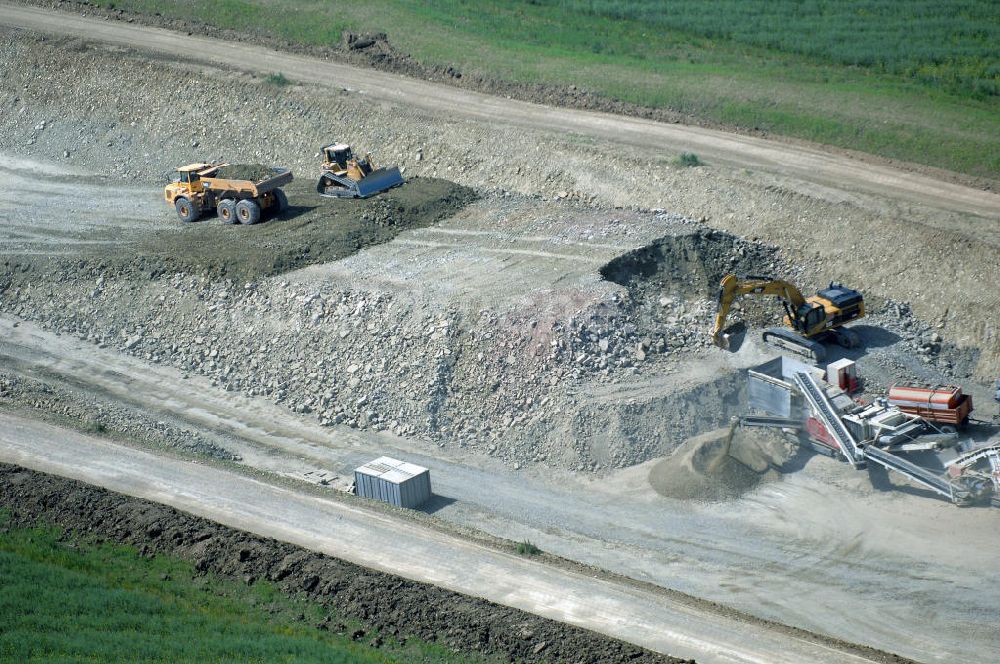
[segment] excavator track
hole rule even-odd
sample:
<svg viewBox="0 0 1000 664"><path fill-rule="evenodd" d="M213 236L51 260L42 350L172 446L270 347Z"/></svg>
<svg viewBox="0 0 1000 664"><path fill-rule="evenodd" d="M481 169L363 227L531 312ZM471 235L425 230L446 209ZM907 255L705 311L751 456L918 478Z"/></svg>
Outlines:
<svg viewBox="0 0 1000 664"><path fill-rule="evenodd" d="M803 337L791 330L783 328L773 327L765 330L762 334L763 340L768 344L789 350L817 362L823 362L826 358L826 349L823 344Z"/></svg>
<svg viewBox="0 0 1000 664"><path fill-rule="evenodd" d="M851 349L860 347L861 343L861 339L857 332L848 328L840 328L832 331L833 337L837 344L846 349Z"/></svg>

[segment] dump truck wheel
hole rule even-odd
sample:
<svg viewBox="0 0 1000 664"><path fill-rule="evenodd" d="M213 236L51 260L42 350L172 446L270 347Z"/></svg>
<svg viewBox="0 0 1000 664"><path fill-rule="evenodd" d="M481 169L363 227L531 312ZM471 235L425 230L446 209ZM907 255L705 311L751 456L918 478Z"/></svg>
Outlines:
<svg viewBox="0 0 1000 664"><path fill-rule="evenodd" d="M231 199L226 199L219 202L217 206L217 215L222 222L226 224L236 224L236 202Z"/></svg>
<svg viewBox="0 0 1000 664"><path fill-rule="evenodd" d="M280 189L275 189L273 193L274 193L276 208L278 213L284 213L288 208L288 200L286 194Z"/></svg>
<svg viewBox="0 0 1000 664"><path fill-rule="evenodd" d="M175 209L181 221L188 223L196 221L201 215L200 209L187 198L182 197L175 200Z"/></svg>
<svg viewBox="0 0 1000 664"><path fill-rule="evenodd" d="M237 218L241 224L250 225L259 223L261 215L261 209L259 205L256 201L248 199L238 201L235 208Z"/></svg>

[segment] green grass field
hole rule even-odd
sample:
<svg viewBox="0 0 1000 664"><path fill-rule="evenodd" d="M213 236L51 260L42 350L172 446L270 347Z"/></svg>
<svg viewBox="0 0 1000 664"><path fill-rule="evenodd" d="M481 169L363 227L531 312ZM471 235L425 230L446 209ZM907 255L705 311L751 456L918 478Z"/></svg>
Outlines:
<svg viewBox="0 0 1000 664"><path fill-rule="evenodd" d="M948 90L962 96L981 98L1000 95L1000 4L978 0L910 0L904 4L894 0L809 1L795 0L672 0L668 3L658 0L560 0L542 4L553 4L566 11L620 19L631 19L670 30L790 53L812 56L820 61L859 66Z"/></svg>
<svg viewBox="0 0 1000 664"><path fill-rule="evenodd" d="M338 3L319 0L98 0L98 4L267 34L307 45L336 45L344 29L387 32L392 43L425 64L443 64L505 80L577 86L640 105L669 109L739 129L754 129L986 177L1000 177L1000 4L989 0L917 0L903 4L886 0L692 0L623 2L616 0L546 0L475 2L471 0L371 0L365 3Z"/></svg>
<svg viewBox="0 0 1000 664"><path fill-rule="evenodd" d="M411 639L402 647L389 638L381 650L353 642L347 637L311 627L326 614L321 607L303 599L289 597L263 581L250 586L212 576L196 575L190 563L164 556L143 558L130 548L61 538L58 529L47 528L3 530L7 520L0 514L0 662L152 662L204 664L222 662L322 662L326 664L406 663L441 664L483 660L456 655L434 645ZM302 613L307 620L295 619Z"/></svg>

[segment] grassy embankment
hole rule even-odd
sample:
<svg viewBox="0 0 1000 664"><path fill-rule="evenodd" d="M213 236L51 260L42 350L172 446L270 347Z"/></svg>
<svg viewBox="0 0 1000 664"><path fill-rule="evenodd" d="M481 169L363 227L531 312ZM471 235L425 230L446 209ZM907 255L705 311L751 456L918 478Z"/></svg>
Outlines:
<svg viewBox="0 0 1000 664"><path fill-rule="evenodd" d="M465 0L372 0L361 4L306 0L97 0L97 4L194 20L226 28L262 33L308 45L335 45L344 29L387 32L394 45L426 64L445 64L504 80L577 86L639 105L667 108L713 123L783 135L980 176L1000 178L1000 5L989 0L916 0L903 6L889 0L842 0L838 2L800 2L796 0L694 0L621 2L617 0L496 0L487 4Z"/></svg>
<svg viewBox="0 0 1000 664"><path fill-rule="evenodd" d="M54 528L8 528L7 517L0 513L0 662L154 662L203 664L207 662L310 662L364 664L412 663L443 664L484 660L457 655L434 645L410 638L403 647L389 636L381 649L350 641L350 637L310 626L329 614L316 604L286 595L263 580L249 586L215 576L197 574L190 563L167 556L141 557L132 548L62 537ZM376 636L369 631L365 642Z"/></svg>

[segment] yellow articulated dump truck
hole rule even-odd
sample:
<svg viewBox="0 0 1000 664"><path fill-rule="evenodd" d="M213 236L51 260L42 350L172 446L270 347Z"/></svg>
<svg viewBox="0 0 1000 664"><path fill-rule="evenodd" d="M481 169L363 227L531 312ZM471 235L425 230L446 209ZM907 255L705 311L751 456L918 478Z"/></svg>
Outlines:
<svg viewBox="0 0 1000 664"><path fill-rule="evenodd" d="M272 210L280 213L288 207L287 198L281 188L292 181L293 177L290 169L257 165L232 165L225 163L194 163L176 169L176 177L165 187L164 198L176 211L179 218L184 222L193 222L199 219L208 211L214 209L220 220L228 224L254 224L260 221L263 212Z"/></svg>

